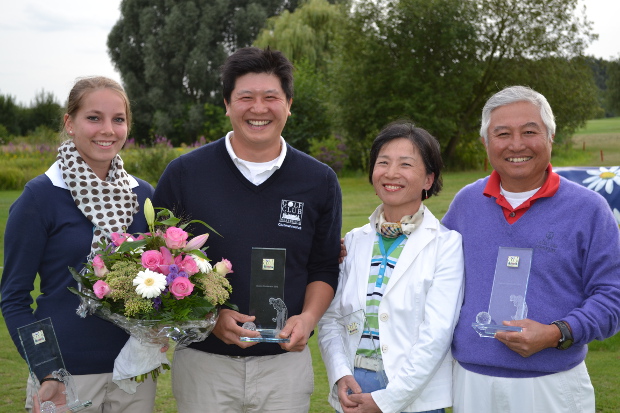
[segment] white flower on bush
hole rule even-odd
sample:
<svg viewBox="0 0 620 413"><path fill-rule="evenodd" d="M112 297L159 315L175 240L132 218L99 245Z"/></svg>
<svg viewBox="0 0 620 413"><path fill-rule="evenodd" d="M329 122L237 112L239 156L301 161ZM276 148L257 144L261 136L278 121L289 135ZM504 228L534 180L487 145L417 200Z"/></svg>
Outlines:
<svg viewBox="0 0 620 413"><path fill-rule="evenodd" d="M136 286L136 293L140 295L144 298L154 298L159 296L166 286L166 276L148 269L139 272L133 281L133 285Z"/></svg>
<svg viewBox="0 0 620 413"><path fill-rule="evenodd" d="M587 184L587 188L598 192L604 187L605 191L609 194L613 193L614 182L618 185L620 185L620 166L614 166L609 168L601 167L597 170L595 169L586 171L591 177L585 179L582 183Z"/></svg>
<svg viewBox="0 0 620 413"><path fill-rule="evenodd" d="M191 258L195 261L201 273L207 274L212 271L212 266L207 259L206 259L194 254L190 254Z"/></svg>

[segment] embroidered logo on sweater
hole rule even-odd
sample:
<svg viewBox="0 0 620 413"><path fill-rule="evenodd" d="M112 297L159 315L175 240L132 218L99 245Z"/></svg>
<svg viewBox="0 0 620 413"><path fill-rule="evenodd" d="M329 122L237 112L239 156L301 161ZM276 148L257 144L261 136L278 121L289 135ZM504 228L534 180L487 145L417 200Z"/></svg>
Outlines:
<svg viewBox="0 0 620 413"><path fill-rule="evenodd" d="M304 203L295 201L287 200L281 200L281 208L279 224L278 225L297 229L301 229L301 224L302 220Z"/></svg>
<svg viewBox="0 0 620 413"><path fill-rule="evenodd" d="M539 249L546 250L546 251L555 253L558 247L558 245L553 242L554 234L554 232L547 232L544 239L543 239L537 243L536 248Z"/></svg>

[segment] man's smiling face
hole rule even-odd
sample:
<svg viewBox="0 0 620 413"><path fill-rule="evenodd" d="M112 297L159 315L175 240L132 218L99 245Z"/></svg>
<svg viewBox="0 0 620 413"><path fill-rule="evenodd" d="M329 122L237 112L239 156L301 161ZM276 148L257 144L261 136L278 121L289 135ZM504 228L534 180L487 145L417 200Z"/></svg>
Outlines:
<svg viewBox="0 0 620 413"><path fill-rule="evenodd" d="M259 153L271 148L278 149L280 145L280 136L290 113L291 101L287 100L286 95L281 86L280 80L276 75L265 73L249 73L236 78L235 87L231 94L230 102L225 102L227 115L230 119L233 129L233 150L243 159L258 162L271 161L273 158L263 160L259 159L246 159L252 153ZM276 156L280 151L276 150Z"/></svg>
<svg viewBox="0 0 620 413"><path fill-rule="evenodd" d="M490 124L488 130L489 143L485 144L489 160L494 169L499 173L503 188L511 192L525 192L542 186L545 180L545 171L550 161L551 156L552 142L547 136L547 131L540 114L540 108L526 100L502 106L492 111Z"/></svg>

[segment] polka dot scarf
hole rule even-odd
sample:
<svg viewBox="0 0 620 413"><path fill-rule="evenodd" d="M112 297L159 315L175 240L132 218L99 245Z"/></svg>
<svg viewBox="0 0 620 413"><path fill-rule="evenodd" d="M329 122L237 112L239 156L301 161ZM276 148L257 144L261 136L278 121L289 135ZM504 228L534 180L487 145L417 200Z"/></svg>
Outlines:
<svg viewBox="0 0 620 413"><path fill-rule="evenodd" d="M137 195L132 192L130 185L129 176L123 167L123 162L118 153L112 161L111 166L105 181L100 180L94 172L79 154L72 140L67 140L59 147L57 159L63 178L69 189L77 207L94 225L93 237L91 245L91 251L88 258L92 259L100 241L104 241L112 232L125 232L133 220L133 215L139 211Z"/></svg>

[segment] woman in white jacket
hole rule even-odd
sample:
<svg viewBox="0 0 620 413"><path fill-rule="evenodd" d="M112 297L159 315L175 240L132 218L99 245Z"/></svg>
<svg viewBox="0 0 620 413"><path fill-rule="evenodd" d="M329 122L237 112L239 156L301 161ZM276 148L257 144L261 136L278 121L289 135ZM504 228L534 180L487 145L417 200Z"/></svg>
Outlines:
<svg viewBox="0 0 620 413"><path fill-rule="evenodd" d="M451 385L452 359L449 351L454 327L457 322L463 295L463 256L461 234L445 229L421 201L438 193L442 186L440 173L442 165L439 143L429 133L409 122L395 122L387 126L374 141L371 149L369 179L382 203L370 217L370 223L347 234L344 241L348 253L341 265L338 289L332 303L320 322L318 337L321 353L326 366L331 390L329 402L338 412L444 412L443 408L451 405L452 396Z"/></svg>

